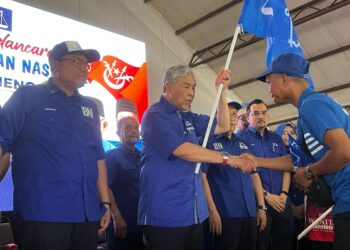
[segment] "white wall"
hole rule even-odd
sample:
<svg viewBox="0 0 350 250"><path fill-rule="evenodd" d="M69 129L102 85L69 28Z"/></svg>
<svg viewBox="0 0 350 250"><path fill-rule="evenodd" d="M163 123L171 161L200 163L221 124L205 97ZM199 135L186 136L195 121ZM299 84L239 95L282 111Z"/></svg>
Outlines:
<svg viewBox="0 0 350 250"><path fill-rule="evenodd" d="M18 2L86 23L95 26L139 40L146 43L146 53L148 68L149 104L156 102L159 98L162 88L162 79L164 71L170 66L177 64L188 64L193 52L182 39L174 34L174 31L164 18L154 9L150 3L146 3L142 0L15 0ZM193 104L193 111L203 113L209 114L215 97L215 89L214 85L215 73L210 68L204 65L195 68L197 80L197 91L195 100ZM227 91L227 97L233 100L241 101L232 91ZM52 27L52 29L61 29L65 27Z"/></svg>

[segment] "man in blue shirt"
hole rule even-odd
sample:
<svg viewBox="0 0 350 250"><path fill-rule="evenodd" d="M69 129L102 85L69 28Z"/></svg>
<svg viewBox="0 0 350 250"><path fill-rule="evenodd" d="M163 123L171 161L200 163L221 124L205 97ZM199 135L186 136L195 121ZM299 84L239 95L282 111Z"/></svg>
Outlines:
<svg viewBox="0 0 350 250"><path fill-rule="evenodd" d="M117 148L107 152L106 160L108 172L108 177L110 189L110 198L112 202L112 206L111 210L114 221L114 226L116 238L116 249L121 250L139 250L144 249L142 238L142 231L141 227L137 225L137 217L139 194L140 164L140 151L136 149L135 145L139 139L139 126L137 120L131 116L127 116L118 121L117 133L122 144Z"/></svg>
<svg viewBox="0 0 350 250"><path fill-rule="evenodd" d="M258 250L266 250L268 249L275 250L292 249L293 218L290 204L287 199L290 182L290 173L265 168L260 166L257 170L263 186L265 202L267 203L267 225L264 231L258 233ZM256 156L266 158L283 156L287 154L281 137L267 129L268 119L267 106L261 99L255 99L248 104L247 108L247 112L249 124L248 128L242 133L240 133L238 137L247 144L252 154Z"/></svg>
<svg viewBox="0 0 350 250"><path fill-rule="evenodd" d="M219 250L224 250L228 249L233 250L243 249L250 250L256 250L257 238L257 225L260 231L264 230L266 223L266 215L265 204L261 182L257 172L247 173L242 173L240 170L231 168L220 164L210 164L203 173L203 183L208 204L209 212L209 223L210 231L215 235L214 240L214 249ZM245 143L237 139L234 133L238 121L237 116L237 112L241 107L240 103L234 102L228 103L230 115L230 129L227 133L216 136L215 139L209 141L208 148L220 152L226 152L233 155L239 155L244 152L249 152L248 148ZM255 201L254 192L255 191L257 202Z"/></svg>
<svg viewBox="0 0 350 250"><path fill-rule="evenodd" d="M201 172L195 175L195 166L197 162L221 163L237 167L247 171L252 167L251 162L241 162L237 156L230 156L206 149L198 145L200 137L204 137L209 118L208 116L200 115L190 112L191 105L195 95L196 83L193 72L188 66L178 65L169 68L166 72L164 78L163 93L159 102L149 107L143 118L141 130L144 145L141 156L140 195L138 217L138 223L144 226L144 232L148 242L147 249L163 250L182 249L202 249L202 223L208 216L202 183ZM225 94L230 78L229 71L221 69L216 79L216 86L223 82L224 88L219 101L217 116L217 124L213 124L214 133L218 134L229 130L229 114Z"/></svg>
<svg viewBox="0 0 350 250"><path fill-rule="evenodd" d="M20 249L50 250L87 249L96 250L98 241L98 232L102 232L108 225L110 219L108 190L106 169L99 125L99 115L95 104L90 100L80 95L77 89L85 83L87 76L87 63L99 60L100 56L96 50L83 50L76 41L67 41L56 45L52 50L49 57L52 77L42 84L22 87L18 89L4 106L0 117L1 139L0 155L11 152L13 156L12 164L14 188L15 236Z"/></svg>
<svg viewBox="0 0 350 250"><path fill-rule="evenodd" d="M308 76L309 62L302 57L293 53L283 54L273 59L267 70L261 75L257 79L268 83L271 95L275 103L290 103L297 107L299 114L297 143L303 151L312 157L316 161L303 168L297 169L294 177L295 183L307 191L316 176L323 176L330 188L332 193L332 197L335 204L333 211L334 217L334 242L333 249L338 250L342 250L349 249L350 243L349 232L350 228L350 121L348 113L344 110L342 106L326 95L316 92L309 88L307 80ZM287 170L292 171L291 157L287 156L279 159L257 159L258 164L267 165L271 168Z"/></svg>

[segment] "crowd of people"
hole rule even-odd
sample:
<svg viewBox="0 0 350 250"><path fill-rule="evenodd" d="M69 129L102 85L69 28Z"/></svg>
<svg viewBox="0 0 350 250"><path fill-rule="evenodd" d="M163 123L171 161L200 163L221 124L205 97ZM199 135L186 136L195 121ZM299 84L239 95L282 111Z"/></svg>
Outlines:
<svg viewBox="0 0 350 250"><path fill-rule="evenodd" d="M209 121L209 116L191 112L191 105L195 97L197 81L191 68L183 65L171 66L164 74L162 94L158 102L150 106L144 114L140 131L137 115L123 117L118 122L116 131L121 143L117 148L104 150L100 122L104 115L97 100L81 95L78 90L87 80L88 63L100 60L97 50L83 50L76 41L66 41L54 46L49 57L51 77L40 85L21 87L16 91L0 111L0 179L9 167L11 155L14 187L14 236L20 250L96 250L99 243L99 235L106 235L106 249L193 250L213 249L224 250L270 250L323 249L346 250L350 244L347 234L350 230L350 119L346 111L332 99L309 88L307 82L309 63L303 58L294 54L283 54L273 59L267 70L256 78L268 84L270 93L275 103L290 103L298 108L299 116L297 127L290 123L281 124L274 132L268 128L269 118L268 107L261 98L253 100L245 107L236 101L227 102L226 93L231 77L230 70L221 69L216 76L215 87L224 84L206 149L201 146ZM321 207L313 194L315 183L322 179L331 193L333 211L310 231L307 240L296 241L297 235L329 208ZM298 148L312 160L305 165L295 169L290 137ZM141 136L143 145L141 152L135 145ZM202 163L199 173L195 171L196 163Z"/></svg>

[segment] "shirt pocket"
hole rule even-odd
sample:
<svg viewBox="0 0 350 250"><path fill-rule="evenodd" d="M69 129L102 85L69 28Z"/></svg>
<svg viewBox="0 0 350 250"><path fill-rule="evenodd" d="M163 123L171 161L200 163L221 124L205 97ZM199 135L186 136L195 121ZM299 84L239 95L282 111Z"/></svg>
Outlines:
<svg viewBox="0 0 350 250"><path fill-rule="evenodd" d="M38 140L42 140L58 142L70 140L72 137L70 129L69 121L64 118L63 114L61 114L55 109L46 110L45 108L39 108L31 110L31 114L26 119L29 121L26 123L30 125L24 129L23 134L26 136L33 137Z"/></svg>

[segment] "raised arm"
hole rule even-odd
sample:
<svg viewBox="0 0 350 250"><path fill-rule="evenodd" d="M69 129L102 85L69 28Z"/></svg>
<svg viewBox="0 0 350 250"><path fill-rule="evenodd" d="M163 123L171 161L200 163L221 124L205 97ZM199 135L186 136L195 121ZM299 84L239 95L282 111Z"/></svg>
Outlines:
<svg viewBox="0 0 350 250"><path fill-rule="evenodd" d="M230 81L230 76L231 72L229 70L225 70L222 68L219 72L216 79L215 83L217 88L218 88L219 84L223 82L223 88L218 105L217 110L217 123L216 127L214 131L214 134L220 134L229 131L230 127L229 121L230 121L228 105L227 104L226 94L226 90Z"/></svg>

